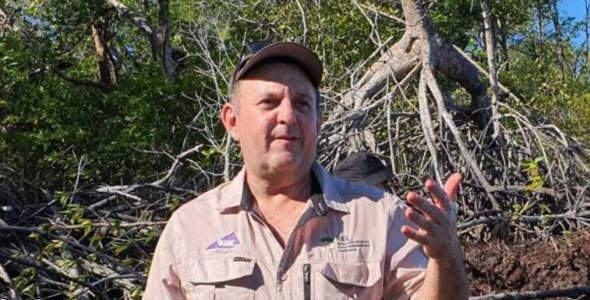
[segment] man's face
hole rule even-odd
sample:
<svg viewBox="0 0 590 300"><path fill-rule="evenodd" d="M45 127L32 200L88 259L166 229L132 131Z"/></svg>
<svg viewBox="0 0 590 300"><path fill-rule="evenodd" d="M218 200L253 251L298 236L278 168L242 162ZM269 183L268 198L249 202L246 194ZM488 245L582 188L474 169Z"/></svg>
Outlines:
<svg viewBox="0 0 590 300"><path fill-rule="evenodd" d="M315 158L317 140L321 122L320 115L316 108L316 92L314 87L303 71L295 65L277 62L265 64L257 68L240 81L236 88L235 95L237 103L229 103L224 106L222 114L223 123L234 139L240 144L246 165L261 176L277 174L302 174L309 171Z"/></svg>

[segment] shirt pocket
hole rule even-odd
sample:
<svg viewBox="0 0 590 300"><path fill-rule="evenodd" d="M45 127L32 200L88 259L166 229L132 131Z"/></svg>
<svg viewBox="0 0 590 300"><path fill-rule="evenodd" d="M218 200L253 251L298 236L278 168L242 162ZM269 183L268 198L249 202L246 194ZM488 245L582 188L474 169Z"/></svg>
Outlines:
<svg viewBox="0 0 590 300"><path fill-rule="evenodd" d="M352 263L342 262L328 262L316 264L312 264L311 293L313 299L336 299L340 300L349 299L381 299L383 294L382 264L380 260L371 262Z"/></svg>
<svg viewBox="0 0 590 300"><path fill-rule="evenodd" d="M205 257L197 259L188 263L189 267L187 271L187 282L184 286L188 300L197 299L201 300L214 299L218 300L235 299L243 300L248 299L254 299L254 292L257 288L256 284L261 284L260 275L260 271L256 272L256 261L252 258L241 256L232 256L228 257Z"/></svg>

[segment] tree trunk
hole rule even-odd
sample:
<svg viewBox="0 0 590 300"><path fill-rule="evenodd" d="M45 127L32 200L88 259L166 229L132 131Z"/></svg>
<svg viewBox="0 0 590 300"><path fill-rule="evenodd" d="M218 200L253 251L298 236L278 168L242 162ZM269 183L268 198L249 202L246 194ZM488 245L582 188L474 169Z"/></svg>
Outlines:
<svg viewBox="0 0 590 300"><path fill-rule="evenodd" d="M403 37L375 62L361 79L345 94L340 103L331 114L327 124L333 124L337 120L352 116L353 121L345 125L339 133L327 138L328 145L336 146L340 142L339 137L343 136L348 137L350 151L365 150L362 148L369 148L371 134L361 128L361 118L354 118L355 113L363 108L373 106L368 102L389 83L395 82L399 86L399 80L408 74L415 74L409 70L421 70L420 83L420 99L422 127L431 157L431 163L434 175L438 181L443 181L438 159L437 138L431 125L432 121L428 107L427 90L430 90L438 109L440 124L449 128L460 150L460 154L466 165L471 170L486 192L495 209L501 208L492 193L491 186L478 165L477 159L468 150L446 107L446 102L433 74L434 70L438 71L457 82L470 93L472 109L478 113L470 116L481 129L485 129L491 119L490 104L486 86L477 67L451 45L442 40L433 26L421 0L401 0L406 27ZM410 81L405 77L404 84Z"/></svg>
<svg viewBox="0 0 590 300"><path fill-rule="evenodd" d="M584 23L585 33L585 46L580 48L581 56L581 60L582 64L578 69L577 65L577 61L574 67L574 74L576 74L576 79L580 78L584 72L584 69L587 68L589 55L588 54L590 50L590 3L588 0L584 0L584 3L586 15Z"/></svg>
<svg viewBox="0 0 590 300"><path fill-rule="evenodd" d="M477 112L472 116L480 128L484 128L489 120L490 99L486 93L486 87L477 68L453 47L440 38L431 24L428 15L421 16L414 8L414 1L401 1L406 25L406 30L402 38L375 62L364 75L341 100L341 104L351 110L357 110L362 107L389 82L395 82L400 80L419 63L424 41L420 39L420 33L416 25L422 20L426 29L430 32L428 39L433 40L436 54L433 58L433 67L457 82L468 91L472 99L472 109ZM330 117L329 122L339 118L344 111L343 107L337 107ZM359 123L354 123L349 126L349 130L359 127Z"/></svg>
<svg viewBox="0 0 590 300"><path fill-rule="evenodd" d="M508 48L508 39L507 35L508 35L505 22L501 19L498 19L498 26L497 26L499 30L499 44L501 48L502 54L502 58L501 63L505 66L505 70L508 71L511 69L510 62L510 60Z"/></svg>
<svg viewBox="0 0 590 300"><path fill-rule="evenodd" d="M165 73L171 80L174 76L174 67L172 59L172 48L170 44L169 23L169 0L159 0L159 27L157 36L158 40L158 48L162 57L163 69Z"/></svg>
<svg viewBox="0 0 590 300"><path fill-rule="evenodd" d="M565 83L566 77L565 54L563 41L562 34L562 29L559 20L558 4L558 0L554 0L552 3L552 10L551 8L552 16L552 20L554 27L556 36L556 40L558 47L558 59L561 75L562 83Z"/></svg>
<svg viewBox="0 0 590 300"><path fill-rule="evenodd" d="M488 56L489 76L492 89L492 101L491 105L492 111L493 138L500 146L504 145L499 121L498 117L499 97L498 79L496 69L494 36L492 28L492 24L488 0L480 0L484 25L487 55Z"/></svg>
<svg viewBox="0 0 590 300"><path fill-rule="evenodd" d="M104 40L104 35L102 31L96 23L91 25L94 44L95 46L97 62L98 62L99 76L99 80L100 84L106 87L110 86L114 84L114 77L112 73L112 67L111 62L108 56L108 41Z"/></svg>
<svg viewBox="0 0 590 300"><path fill-rule="evenodd" d="M537 15L539 30L539 40L538 49L535 54L543 61L544 55L544 50L543 52L544 44L544 26L543 9L542 4L540 0L536 0Z"/></svg>
<svg viewBox="0 0 590 300"><path fill-rule="evenodd" d="M150 43L152 52L154 59L162 59L162 65L164 72L169 78L173 78L174 74L174 66L172 58L172 48L170 44L169 7L169 0L159 0L159 29L156 31L149 21L147 17L140 15L129 9L123 4L117 0L106 0L109 6L115 9L120 14L141 30L141 31L148 39Z"/></svg>

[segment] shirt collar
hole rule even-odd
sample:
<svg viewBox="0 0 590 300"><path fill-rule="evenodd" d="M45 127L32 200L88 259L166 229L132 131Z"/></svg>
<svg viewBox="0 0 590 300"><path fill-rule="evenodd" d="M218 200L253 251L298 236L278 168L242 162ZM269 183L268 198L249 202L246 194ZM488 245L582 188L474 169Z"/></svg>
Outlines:
<svg viewBox="0 0 590 300"><path fill-rule="evenodd" d="M312 204L318 213L325 209L323 203L330 209L345 213L349 213L349 209L342 199L340 193L335 189L331 175L317 162L314 162L312 169L313 179L315 184L312 187ZM216 210L222 212L228 209L237 207L243 210L252 210L252 203L251 194L245 181L245 177L246 171L244 167L230 183L221 187L218 192L224 194L219 197L221 199L216 206Z"/></svg>

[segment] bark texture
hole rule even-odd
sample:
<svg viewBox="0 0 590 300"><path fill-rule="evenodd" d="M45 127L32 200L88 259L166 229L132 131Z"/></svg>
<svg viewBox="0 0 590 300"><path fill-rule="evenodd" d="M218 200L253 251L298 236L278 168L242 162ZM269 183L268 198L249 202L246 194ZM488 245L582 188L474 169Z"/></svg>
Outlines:
<svg viewBox="0 0 590 300"><path fill-rule="evenodd" d="M105 35L97 23L91 25L93 41L94 43L99 72L99 81L103 86L107 87L112 85L116 83L115 77L112 71L113 67L109 58L108 51L108 40L105 39Z"/></svg>
<svg viewBox="0 0 590 300"><path fill-rule="evenodd" d="M495 52L495 44L494 35L492 27L492 22L490 14L490 10L488 0L481 0L480 2L482 10L486 43L486 48L488 59L489 73L489 77L492 89L492 100L491 105L492 111L493 137L502 147L504 144L502 136L500 124L498 118L498 110L499 94L498 79L496 67Z"/></svg>

